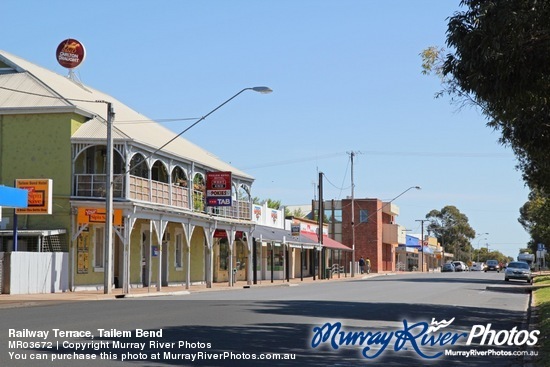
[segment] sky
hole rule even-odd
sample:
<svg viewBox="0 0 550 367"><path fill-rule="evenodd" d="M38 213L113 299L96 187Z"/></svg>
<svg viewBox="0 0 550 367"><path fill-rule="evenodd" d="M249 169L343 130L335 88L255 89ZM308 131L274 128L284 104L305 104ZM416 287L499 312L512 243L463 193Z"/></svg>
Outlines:
<svg viewBox="0 0 550 367"><path fill-rule="evenodd" d="M499 144L500 133L485 126L487 121L476 108L461 108L435 95L442 87L437 77L422 75L420 52L430 46L444 47L448 16L459 10L459 0L271 0L162 0L154 1L132 0L59 1L3 0L1 49L63 75L67 74L54 57L59 42L74 37L86 46L86 60L74 71L83 83L108 94L154 120L180 119L162 124L178 133L194 122L190 119L203 117L243 88L268 85L274 92L266 95L247 90L185 133L184 137L254 177L252 197L279 200L284 205L308 204L317 197L318 172L323 172L323 199L339 199L351 196L351 151L355 153L353 168L355 198L377 198L395 203L401 211L396 221L412 233L420 233L420 221L429 211L454 204L465 215L478 235L472 242L475 249L483 245L515 258L520 248L526 247L529 237L517 220L528 195L511 149ZM398 196L412 186L421 186L421 190L410 190Z"/></svg>

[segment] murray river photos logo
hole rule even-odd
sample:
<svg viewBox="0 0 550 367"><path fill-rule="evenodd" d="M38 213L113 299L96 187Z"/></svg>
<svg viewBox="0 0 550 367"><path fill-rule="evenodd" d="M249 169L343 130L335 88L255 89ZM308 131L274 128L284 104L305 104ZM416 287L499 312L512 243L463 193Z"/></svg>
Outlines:
<svg viewBox="0 0 550 367"><path fill-rule="evenodd" d="M364 358L373 359L379 357L385 352L393 349L394 352L412 350L425 359L435 359L441 357L450 346L459 345L469 346L473 344L480 346L534 346L538 341L539 330L518 330L516 326L509 330L493 330L490 323L485 325L474 325L469 332L453 332L446 329L452 324L455 319L437 321L433 318L431 323L425 322L410 323L403 319L403 328L392 331L346 331L340 322L328 322L321 326L314 327L311 342L311 348L326 346L335 350L345 346L361 347L361 354Z"/></svg>

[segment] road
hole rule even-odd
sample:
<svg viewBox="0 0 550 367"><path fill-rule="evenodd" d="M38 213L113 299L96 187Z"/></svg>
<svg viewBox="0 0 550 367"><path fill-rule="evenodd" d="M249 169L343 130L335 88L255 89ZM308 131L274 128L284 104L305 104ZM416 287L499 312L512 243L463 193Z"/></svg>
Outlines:
<svg viewBox="0 0 550 367"><path fill-rule="evenodd" d="M506 343L504 339L516 327L515 335L528 340L525 322L529 295L523 292L509 292L526 286L522 283L504 283L502 274L472 272L387 275L364 279L357 278L343 281L321 281L293 286L238 288L229 291L199 292L178 296L55 304L45 303L36 307L5 309L0 313L2 332L0 336L0 366L244 366L353 366L369 364L375 366L467 366L497 365L502 366L520 366L522 359L517 357L490 355L463 356L437 355L448 350L463 352L475 349L477 353L514 353L523 349ZM481 334L489 328L499 335L504 346L480 346ZM433 320L453 320L451 324L425 336L423 331ZM333 327L356 336L363 335L365 340L348 341L348 345L336 334L327 333ZM469 346L464 344L475 326L480 334ZM502 286L503 290L487 290L488 286ZM272 360L258 360L275 357L296 359ZM31 331L40 331L42 335L28 336ZM77 358L97 358L93 360L74 360ZM124 331L131 335L119 335Z"/></svg>

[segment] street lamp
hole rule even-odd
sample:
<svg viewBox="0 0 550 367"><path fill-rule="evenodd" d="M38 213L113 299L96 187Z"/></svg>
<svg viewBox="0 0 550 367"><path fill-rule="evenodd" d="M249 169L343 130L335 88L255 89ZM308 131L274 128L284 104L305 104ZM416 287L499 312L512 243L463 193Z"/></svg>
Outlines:
<svg viewBox="0 0 550 367"><path fill-rule="evenodd" d="M111 287L112 273L111 258L113 253L112 242L113 192L113 145L112 132L114 115L114 111L111 102L103 101L96 101L99 103L107 103L107 152L106 163L107 167L106 190L106 204L105 233L104 280L104 294L111 294ZM234 95L203 116L194 123L178 134L154 151L151 156L158 152L190 129L205 119L220 108L245 91L250 90L264 94L273 92L270 88L263 86L252 87L244 88ZM129 280L125 277L125 283Z"/></svg>
<svg viewBox="0 0 550 367"><path fill-rule="evenodd" d="M478 264L479 262L479 244L482 239L481 238L478 240L477 247L477 252L478 250L477 259ZM485 235L487 236L490 234L486 232L487 233L482 233L475 237L474 239ZM487 240L487 238L486 238L482 240Z"/></svg>

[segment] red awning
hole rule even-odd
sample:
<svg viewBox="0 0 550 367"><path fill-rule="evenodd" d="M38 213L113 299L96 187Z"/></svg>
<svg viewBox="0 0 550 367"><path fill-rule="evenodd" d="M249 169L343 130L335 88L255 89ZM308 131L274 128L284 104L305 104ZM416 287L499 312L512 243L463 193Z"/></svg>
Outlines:
<svg viewBox="0 0 550 367"><path fill-rule="evenodd" d="M352 251L352 249L337 241L328 237L327 235L323 235L323 247L324 247L337 250ZM305 232L301 231L300 234L305 236L317 242L318 242L318 237L317 235L313 233Z"/></svg>

